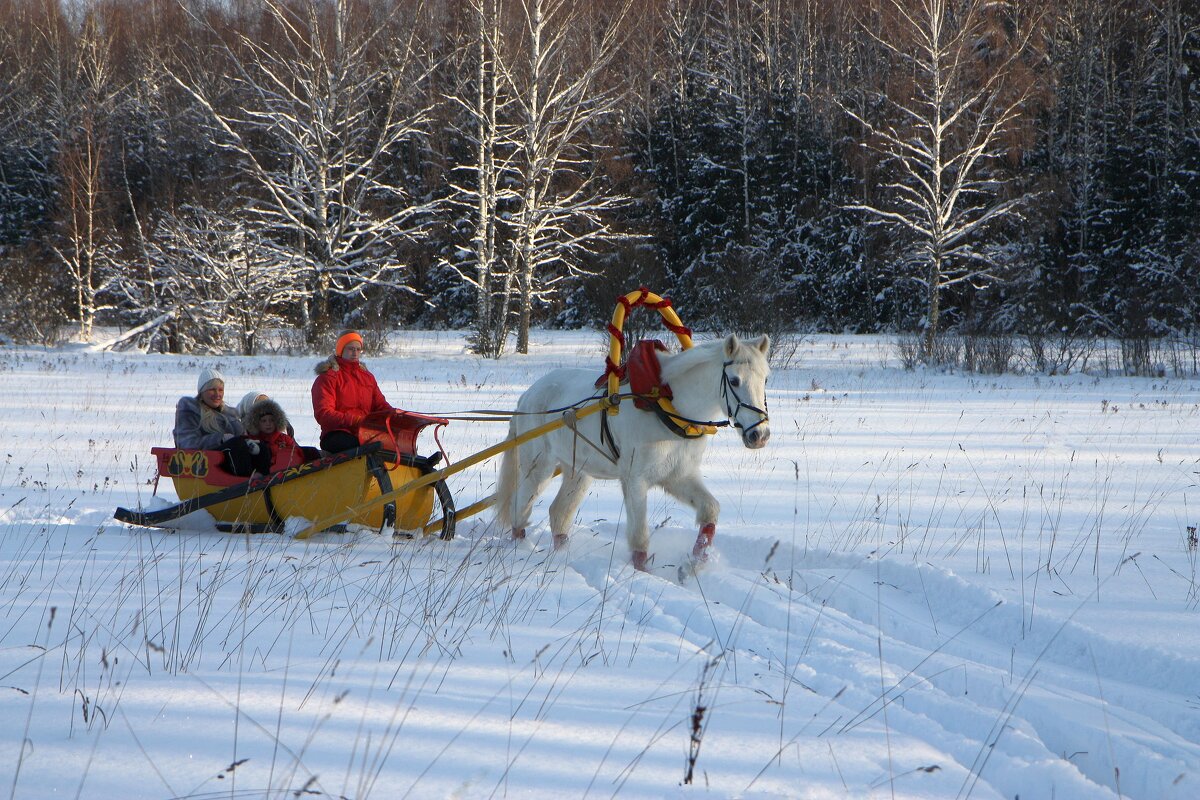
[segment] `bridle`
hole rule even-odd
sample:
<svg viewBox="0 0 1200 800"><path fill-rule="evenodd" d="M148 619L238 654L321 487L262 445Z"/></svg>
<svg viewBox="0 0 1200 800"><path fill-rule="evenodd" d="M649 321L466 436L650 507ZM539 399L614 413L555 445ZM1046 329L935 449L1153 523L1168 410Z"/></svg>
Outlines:
<svg viewBox="0 0 1200 800"><path fill-rule="evenodd" d="M769 416L764 397L764 408L760 408L744 401L731 381L728 375L727 368L735 362L731 360L723 363L722 374L721 393L727 416L734 426L742 430L744 436L760 425L769 422ZM738 420L737 415L743 408L751 411L759 415L758 421L747 427ZM730 395L737 405L733 405Z"/></svg>

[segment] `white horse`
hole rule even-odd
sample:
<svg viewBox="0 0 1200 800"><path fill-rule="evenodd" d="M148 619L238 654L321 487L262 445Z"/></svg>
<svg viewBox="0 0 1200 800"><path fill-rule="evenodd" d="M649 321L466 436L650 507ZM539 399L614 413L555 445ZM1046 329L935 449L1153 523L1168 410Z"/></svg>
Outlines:
<svg viewBox="0 0 1200 800"><path fill-rule="evenodd" d="M684 438L671 431L655 412L636 409L630 400L623 400L616 416L601 410L578 421L574 429L563 427L504 452L497 493L498 521L501 529L509 528L514 539L523 539L535 500L558 470L563 480L549 511L555 549L564 547L577 510L593 478L617 479L621 482L627 518L627 536L633 567L645 571L648 557L647 490L654 485L695 509L699 533L693 549L693 561L705 562L715 533L720 505L701 480L700 465L709 437ZM661 377L672 390L678 416L692 422L718 422L739 428L746 448L764 448L770 435L766 404L768 336L745 342L731 335L721 340L701 344L675 354L660 353ZM509 429L510 439L546 422L576 401L605 395L595 387L597 372L580 369L556 369L540 379L521 395Z"/></svg>

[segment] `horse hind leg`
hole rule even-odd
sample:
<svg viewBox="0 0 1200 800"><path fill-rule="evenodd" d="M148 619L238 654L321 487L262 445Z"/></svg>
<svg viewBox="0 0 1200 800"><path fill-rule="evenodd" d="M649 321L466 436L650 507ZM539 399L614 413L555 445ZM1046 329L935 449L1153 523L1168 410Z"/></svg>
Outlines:
<svg viewBox="0 0 1200 800"><path fill-rule="evenodd" d="M529 454L522 448L520 473L512 500L510 521L512 539L524 539L534 503L552 477L554 472L552 461L544 451L538 450Z"/></svg>
<svg viewBox="0 0 1200 800"><path fill-rule="evenodd" d="M647 496L648 486L645 482L622 479L622 487L627 519L627 539L631 554L631 563L637 571L647 571L648 557L649 533L647 522Z"/></svg>
<svg viewBox="0 0 1200 800"><path fill-rule="evenodd" d="M549 515L555 550L565 546L578 509L592 481L591 477L580 471L564 472L561 485L549 509Z"/></svg>

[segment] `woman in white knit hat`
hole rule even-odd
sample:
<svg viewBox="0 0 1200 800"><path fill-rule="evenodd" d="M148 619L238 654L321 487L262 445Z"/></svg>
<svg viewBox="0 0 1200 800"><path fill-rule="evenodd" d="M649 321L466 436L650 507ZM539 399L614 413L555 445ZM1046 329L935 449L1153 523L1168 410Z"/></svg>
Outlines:
<svg viewBox="0 0 1200 800"><path fill-rule="evenodd" d="M248 476L256 472L265 473L270 471L270 454L256 442L247 440L244 428L236 409L224 404L224 379L220 372L211 368L202 369L197 382L197 395L180 397L177 406L173 434L176 448L214 450L224 452L225 458L222 467L233 475Z"/></svg>

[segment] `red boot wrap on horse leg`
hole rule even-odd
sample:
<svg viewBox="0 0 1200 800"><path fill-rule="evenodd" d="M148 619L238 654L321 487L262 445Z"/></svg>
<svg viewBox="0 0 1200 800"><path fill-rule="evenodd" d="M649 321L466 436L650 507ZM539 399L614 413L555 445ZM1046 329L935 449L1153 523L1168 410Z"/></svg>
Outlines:
<svg viewBox="0 0 1200 800"><path fill-rule="evenodd" d="M693 559L700 561L706 561L708 557L708 553L715 535L716 523L706 523L701 527L692 552Z"/></svg>
<svg viewBox="0 0 1200 800"><path fill-rule="evenodd" d="M641 572L648 572L648 556L647 551L639 550L635 550L631 552L631 562L634 569Z"/></svg>

